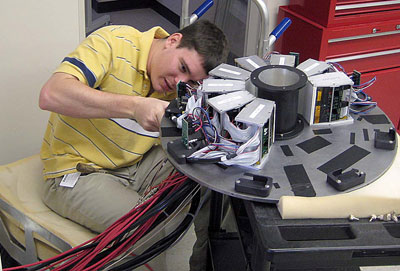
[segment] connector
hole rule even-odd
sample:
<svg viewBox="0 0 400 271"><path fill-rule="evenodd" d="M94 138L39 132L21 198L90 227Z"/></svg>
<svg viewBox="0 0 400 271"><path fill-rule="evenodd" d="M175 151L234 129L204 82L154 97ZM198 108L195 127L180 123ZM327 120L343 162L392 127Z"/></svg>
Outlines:
<svg viewBox="0 0 400 271"><path fill-rule="evenodd" d="M354 83L354 85L358 85L356 86L360 85L361 79L361 73L356 70L353 70L353 72L351 78Z"/></svg>

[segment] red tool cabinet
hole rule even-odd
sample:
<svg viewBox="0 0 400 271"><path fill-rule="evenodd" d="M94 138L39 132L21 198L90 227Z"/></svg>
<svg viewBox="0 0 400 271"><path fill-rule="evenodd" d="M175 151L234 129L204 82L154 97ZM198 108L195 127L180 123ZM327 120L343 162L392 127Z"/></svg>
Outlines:
<svg viewBox="0 0 400 271"><path fill-rule="evenodd" d="M292 0L288 6L281 6L279 10L278 21L285 17L289 17L292 21L291 25L277 42L274 49L284 54L291 52L300 52L300 62L310 58L338 63L342 65L349 75L355 70L362 73L362 83L376 76L377 80L374 85L366 90L391 119L400 133L400 1L370 1L316 0Z"/></svg>

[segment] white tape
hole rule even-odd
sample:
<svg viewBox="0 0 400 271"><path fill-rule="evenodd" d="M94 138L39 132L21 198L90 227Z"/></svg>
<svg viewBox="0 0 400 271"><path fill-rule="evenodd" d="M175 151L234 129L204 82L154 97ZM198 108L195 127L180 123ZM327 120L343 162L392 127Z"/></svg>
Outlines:
<svg viewBox="0 0 400 271"><path fill-rule="evenodd" d="M254 67L257 68L261 67L260 66L252 60L250 59L246 59L246 61Z"/></svg>
<svg viewBox="0 0 400 271"><path fill-rule="evenodd" d="M240 75L242 73L234 71L223 68L221 68L218 70L225 72L237 75Z"/></svg>
<svg viewBox="0 0 400 271"><path fill-rule="evenodd" d="M264 104L260 104L249 117L252 119L256 117L265 106Z"/></svg>

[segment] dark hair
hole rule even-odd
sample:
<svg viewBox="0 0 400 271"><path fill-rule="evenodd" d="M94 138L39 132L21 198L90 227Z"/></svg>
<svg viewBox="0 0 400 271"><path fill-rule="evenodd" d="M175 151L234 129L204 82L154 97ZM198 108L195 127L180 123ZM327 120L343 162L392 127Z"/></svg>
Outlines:
<svg viewBox="0 0 400 271"><path fill-rule="evenodd" d="M220 64L226 62L229 50L228 42L225 35L221 29L220 29L214 24L209 21L205 20L199 20L186 27L177 31L177 33L182 33L182 38L178 47L179 48L185 48L192 49L196 50L199 55L203 57L203 67L207 73L214 68Z"/></svg>

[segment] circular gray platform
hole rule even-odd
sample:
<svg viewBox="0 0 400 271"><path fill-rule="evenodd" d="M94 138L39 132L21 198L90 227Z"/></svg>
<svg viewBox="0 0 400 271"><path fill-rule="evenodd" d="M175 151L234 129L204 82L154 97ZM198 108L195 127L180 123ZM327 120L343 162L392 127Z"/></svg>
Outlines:
<svg viewBox="0 0 400 271"><path fill-rule="evenodd" d="M227 168L214 164L179 164L166 152L172 164L181 172L201 184L213 190L238 198L263 202L276 203L282 195L313 196L325 196L348 192L369 184L378 178L389 168L393 161L397 150L397 141L395 150L386 150L374 148L374 139L375 129L386 133L393 124L379 108L375 108L367 115L352 115L355 121L351 124L311 127L306 124L303 131L296 137L290 140L276 141L273 145L267 161L260 170L249 170L235 165ZM366 173L365 183L344 192L338 191L327 183L327 172L337 169L341 168L345 171L355 168ZM239 193L234 190L235 181L241 178L250 179L249 174L255 174L273 177L273 187L268 197L262 197ZM162 122L162 144L165 151L168 142L179 138L179 131L169 119L164 118Z"/></svg>

